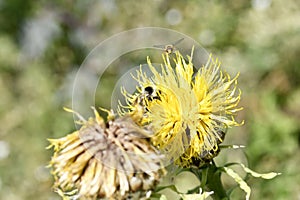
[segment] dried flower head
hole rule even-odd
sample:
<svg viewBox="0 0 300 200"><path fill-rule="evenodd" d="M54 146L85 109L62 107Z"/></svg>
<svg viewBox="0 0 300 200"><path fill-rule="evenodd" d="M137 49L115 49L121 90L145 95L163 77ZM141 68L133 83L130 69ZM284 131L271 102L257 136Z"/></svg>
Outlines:
<svg viewBox="0 0 300 200"><path fill-rule="evenodd" d="M174 68L170 60L171 54L163 54L164 63L158 70L152 65L149 57L147 61L153 76L147 76L141 67L136 78L140 86L137 93L132 95L123 90L123 92L127 100L126 108L129 108L129 113L137 123L145 126L149 126L154 133L151 139L153 144L164 152L168 156L170 160L174 160L178 165L185 166L192 164L200 165L209 161L219 153L219 144L224 140L226 127L237 126L241 124L236 122L233 115L242 108L237 108L240 99L241 91L236 89L238 75L232 79L227 73L220 70L220 62L210 57L206 65L202 67L195 73L192 61L193 51L187 62L179 51L175 51ZM124 115L128 113L128 111L120 109L120 113Z"/></svg>
<svg viewBox="0 0 300 200"><path fill-rule="evenodd" d="M110 112L107 123L100 116L94 108L95 118L90 118L86 120L77 113L66 108L67 111L75 113L79 118L82 126L79 130L60 139L49 139L51 145L54 149L54 154L50 162L50 167L52 167L52 173L55 179L54 187L59 194L63 196L71 196L75 198L86 199L108 198L111 199L124 199L135 196L149 196L149 191L151 191L165 172L162 166L161 161L163 157L149 142L146 137L150 134L147 130L141 128L134 123L130 117L125 116L115 119Z"/></svg>

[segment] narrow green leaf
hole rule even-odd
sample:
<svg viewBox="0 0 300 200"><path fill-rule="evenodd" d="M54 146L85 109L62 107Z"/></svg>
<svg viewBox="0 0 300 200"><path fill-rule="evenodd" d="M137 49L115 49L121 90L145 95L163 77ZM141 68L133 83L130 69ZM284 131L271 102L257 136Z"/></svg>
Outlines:
<svg viewBox="0 0 300 200"><path fill-rule="evenodd" d="M271 173L258 173L246 167L245 165L241 164L240 164L245 171L246 172L250 174L254 177L266 179L271 179L279 175L281 175L281 173L269 172Z"/></svg>
<svg viewBox="0 0 300 200"><path fill-rule="evenodd" d="M226 167L223 167L226 173L230 176L238 183L240 188L246 192L246 200L249 200L251 192L251 189L243 179L235 172L231 169Z"/></svg>

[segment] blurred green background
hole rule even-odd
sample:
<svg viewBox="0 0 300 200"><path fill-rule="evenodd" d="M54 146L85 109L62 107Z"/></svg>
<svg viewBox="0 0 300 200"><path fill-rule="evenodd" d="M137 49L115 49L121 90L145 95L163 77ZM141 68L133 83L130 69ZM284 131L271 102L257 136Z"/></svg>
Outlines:
<svg viewBox="0 0 300 200"><path fill-rule="evenodd" d="M152 26L169 28L185 33L203 45L206 49L219 57L224 66L231 66L227 69L232 75L240 71L239 84L243 92L241 104L245 109L239 113L239 119L245 119L245 125L228 131L225 144L246 144L245 154L242 150L223 150L217 160L218 163L233 161L241 161L248 164L252 169L261 172L277 171L283 174L273 180L249 179L248 181L253 190L252 199L300 199L300 39L300 0L281 0L194 1L164 0L142 1L112 1L108 0L90 1L44 1L0 0L0 7L0 178L0 199L5 200L38 199L54 200L59 198L51 189L52 179L46 166L53 151L44 149L48 144L46 138L55 138L63 136L75 130L72 115L61 110L63 106L71 107L71 90L74 76L86 56L98 43L119 32L138 27ZM108 86L103 88L104 96L98 95L95 101L101 101L102 106L109 106L109 99L105 96L110 94L114 84L116 72L111 71L104 78ZM233 194L233 199L243 199L243 193L236 189ZM224 176L225 187L230 187L235 184L228 177ZM192 180L183 177L183 181L187 186Z"/></svg>

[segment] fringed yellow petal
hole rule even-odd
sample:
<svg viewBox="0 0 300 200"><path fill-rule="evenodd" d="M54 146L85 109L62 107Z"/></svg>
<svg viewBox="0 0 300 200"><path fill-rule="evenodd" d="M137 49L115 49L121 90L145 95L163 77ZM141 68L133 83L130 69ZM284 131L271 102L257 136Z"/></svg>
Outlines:
<svg viewBox="0 0 300 200"><path fill-rule="evenodd" d="M128 105L130 109L129 113L136 122L143 126L147 126L153 130L154 134L152 138L152 143L166 154L170 160L177 160L176 163L183 166L188 166L193 163L193 159L199 159L205 162L209 161L218 154L218 145L223 141L224 137L221 138L219 134L216 130L221 130L225 127L239 126L240 124L235 121L234 114L240 110L237 106L240 100L240 91L237 87L237 82L238 74L232 79L226 72L222 72L218 59L213 59L211 55L206 65L201 67L196 73L192 62L193 56L193 49L191 55L185 60L179 51L175 51L175 57L172 63L170 60L170 54L162 54L164 63L157 70L152 64L149 57L147 57L147 62L152 75L148 77L141 66L135 78L139 85L137 94L130 95L123 91ZM144 93L143 88L152 88L152 94ZM180 164L182 160L185 164Z"/></svg>
<svg viewBox="0 0 300 200"><path fill-rule="evenodd" d="M64 110L71 113L75 114L80 120L80 121L85 122L87 121L77 112L73 110L66 107L63 107Z"/></svg>

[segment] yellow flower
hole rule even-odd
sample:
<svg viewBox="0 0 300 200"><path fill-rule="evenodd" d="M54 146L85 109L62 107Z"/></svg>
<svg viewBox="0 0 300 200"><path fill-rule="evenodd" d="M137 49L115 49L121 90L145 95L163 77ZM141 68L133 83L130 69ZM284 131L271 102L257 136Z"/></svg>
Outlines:
<svg viewBox="0 0 300 200"><path fill-rule="evenodd" d="M233 79L225 72L221 71L220 66L220 62L210 57L206 65L201 67L197 72L194 72L194 67L192 62L193 50L191 55L185 60L178 50L175 53L174 64L170 59L174 54L163 54L164 63L158 70L153 66L149 58L147 60L152 76L147 76L142 67L138 72L136 79L139 83L138 92L132 95L128 94L123 90L127 100L127 106L130 110L129 113L138 124L145 126L149 126L154 133L151 139L153 144L160 149L173 161L182 166L188 166L192 164L200 165L210 160L218 154L219 150L219 144L223 141L227 127L237 126L242 125L235 121L234 115L242 108L237 108L240 98L241 92L236 90L238 74ZM120 114L128 113L121 109Z"/></svg>
<svg viewBox="0 0 300 200"><path fill-rule="evenodd" d="M67 200L67 197L85 199L109 198L110 199L126 199L134 196L136 197L149 196L152 190L158 182L160 178L165 172L162 166L162 162L163 156L152 146L151 146L146 138L150 131L141 128L134 123L130 117L126 116L115 119L110 112L107 123L103 119L94 108L95 117L86 120L77 113L66 108L67 111L75 113L80 118L81 129L60 139L49 139L51 144L49 148L54 147L54 154L50 162L50 166L55 180L54 187L57 192Z"/></svg>

